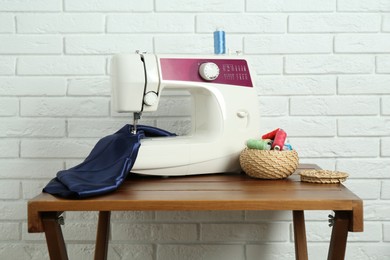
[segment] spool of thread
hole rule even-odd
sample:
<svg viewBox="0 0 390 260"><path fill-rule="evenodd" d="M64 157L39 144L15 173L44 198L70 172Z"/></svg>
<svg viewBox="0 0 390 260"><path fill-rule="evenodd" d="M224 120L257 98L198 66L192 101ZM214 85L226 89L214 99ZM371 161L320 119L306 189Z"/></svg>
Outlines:
<svg viewBox="0 0 390 260"><path fill-rule="evenodd" d="M281 129L279 129L276 133L275 137L273 141L272 146L271 148L275 150L283 150L283 147L287 137L287 135L285 131Z"/></svg>
<svg viewBox="0 0 390 260"><path fill-rule="evenodd" d="M271 148L271 147L270 143L266 140L249 139L247 142L247 147L250 149L266 150L270 150Z"/></svg>
<svg viewBox="0 0 390 260"><path fill-rule="evenodd" d="M222 29L218 29L213 33L214 37L214 53L217 54L225 54L226 52L225 35L225 31L222 30Z"/></svg>
<svg viewBox="0 0 390 260"><path fill-rule="evenodd" d="M273 140L275 138L276 134L279 130L281 128L278 128L268 133L263 135L262 138L263 139L271 139Z"/></svg>

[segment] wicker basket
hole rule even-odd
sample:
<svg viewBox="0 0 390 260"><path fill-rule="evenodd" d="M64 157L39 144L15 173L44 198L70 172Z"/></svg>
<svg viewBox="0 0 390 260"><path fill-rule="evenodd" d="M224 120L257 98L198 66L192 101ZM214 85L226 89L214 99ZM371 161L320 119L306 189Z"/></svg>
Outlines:
<svg viewBox="0 0 390 260"><path fill-rule="evenodd" d="M250 176L255 178L268 179L281 179L289 177L297 168L299 163L298 153L294 150L288 151L262 150L252 149L245 148L240 155L240 163L241 167L246 174Z"/></svg>
<svg viewBox="0 0 390 260"><path fill-rule="evenodd" d="M306 182L325 184L341 183L345 181L348 177L348 173L338 171L320 170L305 170L300 173L301 177L301 181Z"/></svg>

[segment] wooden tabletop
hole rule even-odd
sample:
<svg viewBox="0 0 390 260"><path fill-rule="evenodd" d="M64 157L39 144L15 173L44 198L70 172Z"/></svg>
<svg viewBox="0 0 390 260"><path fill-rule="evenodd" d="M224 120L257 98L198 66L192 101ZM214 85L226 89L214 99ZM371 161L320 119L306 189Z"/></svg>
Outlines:
<svg viewBox="0 0 390 260"><path fill-rule="evenodd" d="M41 194L28 202L28 224L29 232L43 232L41 218L41 212L86 211L121 211L144 210L321 210L352 211L352 222L349 231L363 231L363 217L362 200L341 184L317 184L301 182L298 173L303 169L319 168L315 165L300 165L299 169L291 176L282 180L263 180L251 178L243 174L220 174L174 177L156 177L132 175L118 190L110 194L87 199L73 200L58 198L46 193Z"/></svg>

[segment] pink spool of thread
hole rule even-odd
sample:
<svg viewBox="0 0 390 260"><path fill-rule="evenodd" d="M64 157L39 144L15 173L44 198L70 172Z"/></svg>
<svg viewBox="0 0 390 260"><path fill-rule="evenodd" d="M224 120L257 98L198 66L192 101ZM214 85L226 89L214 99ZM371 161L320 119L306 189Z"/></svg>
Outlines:
<svg viewBox="0 0 390 260"><path fill-rule="evenodd" d="M276 150L282 151L280 150L282 150L287 137L287 135L285 131L279 128L275 135L271 148L271 149Z"/></svg>

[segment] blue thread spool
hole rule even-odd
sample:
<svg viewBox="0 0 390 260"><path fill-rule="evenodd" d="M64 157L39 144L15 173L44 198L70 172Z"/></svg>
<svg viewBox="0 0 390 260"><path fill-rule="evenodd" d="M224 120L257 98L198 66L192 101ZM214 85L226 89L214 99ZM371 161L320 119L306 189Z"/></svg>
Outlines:
<svg viewBox="0 0 390 260"><path fill-rule="evenodd" d="M214 33L214 53L217 54L224 54L226 53L225 36L225 31L221 30L222 29L217 29Z"/></svg>

